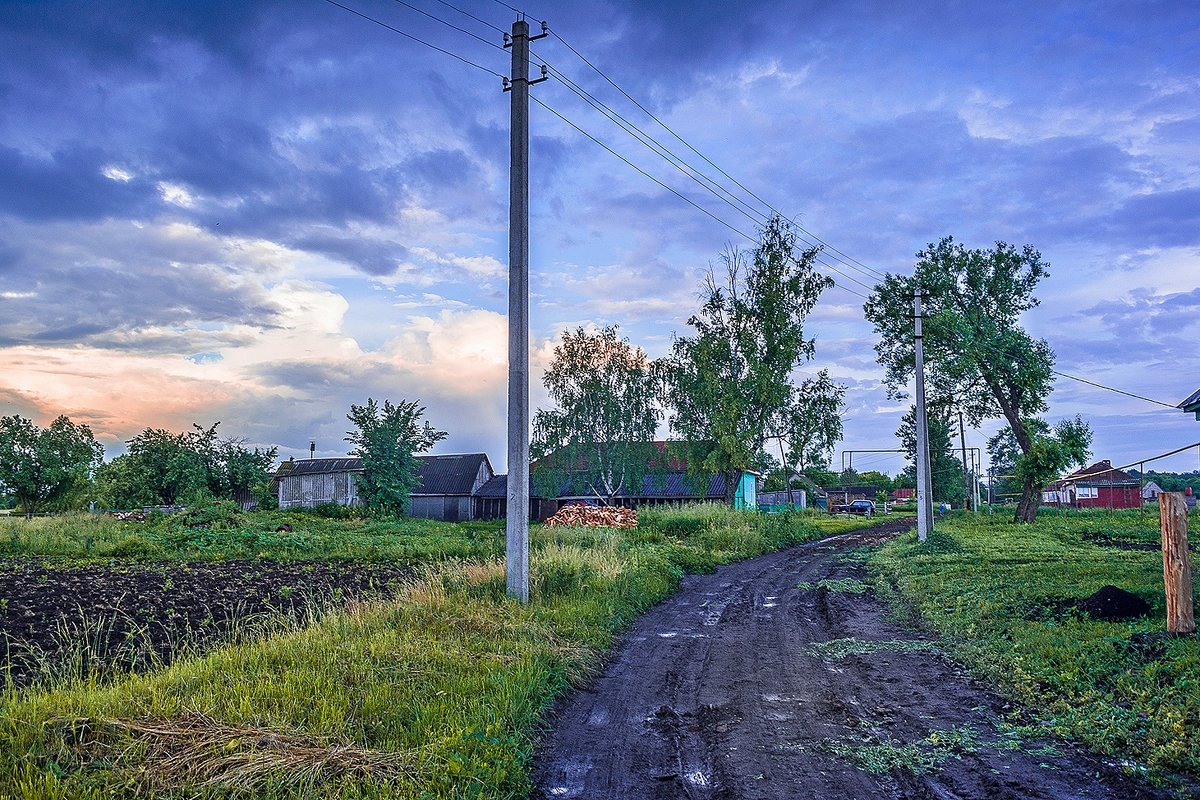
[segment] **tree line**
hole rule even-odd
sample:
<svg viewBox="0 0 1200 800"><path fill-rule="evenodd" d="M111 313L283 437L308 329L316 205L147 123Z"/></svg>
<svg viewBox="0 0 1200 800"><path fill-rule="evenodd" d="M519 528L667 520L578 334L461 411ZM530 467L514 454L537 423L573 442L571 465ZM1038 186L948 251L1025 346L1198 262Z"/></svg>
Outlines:
<svg viewBox="0 0 1200 800"><path fill-rule="evenodd" d="M653 360L612 327L564 332L543 380L554 407L536 411L530 453L540 467L533 473L541 491L584 493L609 501L620 495L640 494L646 477L667 464L682 464L697 483L716 473L724 477L725 501L731 504L740 474L749 468L773 476L781 489L794 485L801 473L826 477L833 448L842 435L845 388L823 371L797 383L794 373L815 358L815 339L806 337L803 323L833 281L815 268L819 247L800 247L793 225L776 216L763 227L752 251L729 247L703 277L699 306L664 357ZM913 276L885 275L863 307L880 340L875 347L890 398L905 399L914 368L911 300L917 288L924 293L925 352L934 497L952 501L962 497L962 467L952 454L950 415L956 409L976 428L986 419L1003 418L1009 425L987 444L992 463L1020 486L1016 520L1033 520L1044 484L1087 458L1092 432L1079 417L1051 426L1042 418L1053 381L1053 351L1044 340L1032 338L1019 324L1020 315L1038 304L1033 290L1048 271L1038 251L997 242L994 249L969 250L948 237L919 251ZM202 496L221 497L258 490L262 501L276 449L248 448L243 440L219 438L216 424L179 434L148 428L129 442L129 452L106 464L89 428L61 417L44 430L15 415L0 419L0 485L29 513L92 498L109 507L172 504ZM370 508L403 513L416 480L416 455L447 436L420 419L426 410L415 401L377 403L370 397L365 405L352 405L348 419L358 428L346 437L365 464L359 494ZM897 432L911 459L916 447L912 411ZM668 450L659 452L654 439L664 420L671 434Z"/></svg>

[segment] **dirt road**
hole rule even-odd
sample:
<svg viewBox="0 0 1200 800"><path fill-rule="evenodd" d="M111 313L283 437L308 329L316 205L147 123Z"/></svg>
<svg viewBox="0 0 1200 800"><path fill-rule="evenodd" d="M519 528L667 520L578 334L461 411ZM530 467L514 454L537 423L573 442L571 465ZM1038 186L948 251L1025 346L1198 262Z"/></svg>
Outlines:
<svg viewBox="0 0 1200 800"><path fill-rule="evenodd" d="M1169 796L1125 775L1121 769L1059 743L1023 740L1001 728L1002 702L939 652L933 642L886 618L886 606L863 591L861 566L842 557L858 546L876 544L899 527L894 524L787 550L687 578L682 591L646 614L628 633L607 668L589 689L572 695L556 713L553 729L535 763L536 797L597 799L812 798L1012 798L1158 798Z"/></svg>

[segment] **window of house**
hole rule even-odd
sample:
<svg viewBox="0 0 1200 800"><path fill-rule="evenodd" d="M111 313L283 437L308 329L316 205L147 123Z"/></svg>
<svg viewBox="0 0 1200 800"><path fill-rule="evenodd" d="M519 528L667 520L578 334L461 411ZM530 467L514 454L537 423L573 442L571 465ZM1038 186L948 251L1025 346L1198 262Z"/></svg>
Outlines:
<svg viewBox="0 0 1200 800"><path fill-rule="evenodd" d="M1098 498L1098 487L1085 487L1081 486L1077 488L1077 499L1093 499Z"/></svg>

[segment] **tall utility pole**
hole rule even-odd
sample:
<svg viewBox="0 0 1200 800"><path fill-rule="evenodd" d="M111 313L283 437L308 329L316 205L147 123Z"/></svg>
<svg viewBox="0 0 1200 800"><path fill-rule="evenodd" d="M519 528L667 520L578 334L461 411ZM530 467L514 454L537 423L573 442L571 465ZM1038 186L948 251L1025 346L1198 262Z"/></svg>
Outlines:
<svg viewBox="0 0 1200 800"><path fill-rule="evenodd" d="M529 116L529 86L546 78L530 81L528 75L529 25L523 18L513 22L511 41L504 44L512 49L511 79L504 85L511 98L510 169L510 210L508 336L508 387L506 551L506 592L526 604L529 599L529 323L528 296L529 230ZM540 39L547 35L543 22L543 33L531 39Z"/></svg>
<svg viewBox="0 0 1200 800"><path fill-rule="evenodd" d="M960 409L959 413L960 431L960 443L964 473L964 510L969 511L971 507L970 505L973 494L972 487L971 471L968 464L965 440L964 417L963 413Z"/></svg>
<svg viewBox="0 0 1200 800"><path fill-rule="evenodd" d="M914 293L916 403L915 413L917 448L916 459L918 541L924 542L933 528L933 521L928 433L926 410L924 379L922 316L921 302L922 294L919 287Z"/></svg>

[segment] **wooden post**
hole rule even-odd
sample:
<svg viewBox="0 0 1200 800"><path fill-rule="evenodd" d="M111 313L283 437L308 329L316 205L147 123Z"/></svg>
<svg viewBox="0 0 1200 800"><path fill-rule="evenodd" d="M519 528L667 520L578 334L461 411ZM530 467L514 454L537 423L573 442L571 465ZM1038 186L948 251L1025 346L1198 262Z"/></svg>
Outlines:
<svg viewBox="0 0 1200 800"><path fill-rule="evenodd" d="M1188 518L1186 500L1181 492L1162 492L1159 496L1167 622L1167 632L1178 634L1193 634L1196 629L1193 607L1192 575L1188 547Z"/></svg>

